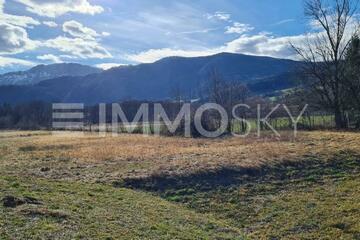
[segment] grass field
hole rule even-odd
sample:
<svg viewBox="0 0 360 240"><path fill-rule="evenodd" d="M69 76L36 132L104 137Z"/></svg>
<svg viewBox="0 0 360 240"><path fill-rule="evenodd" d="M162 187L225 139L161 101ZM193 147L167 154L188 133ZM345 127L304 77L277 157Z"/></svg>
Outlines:
<svg viewBox="0 0 360 240"><path fill-rule="evenodd" d="M81 134L68 132L64 133L7 131L0 133L0 226L0 239L360 239L360 134L343 132L301 132L295 140L289 132L282 132L281 139L265 134L261 139L255 138L190 139L171 137L145 137L141 135L123 135L103 138L94 133Z"/></svg>

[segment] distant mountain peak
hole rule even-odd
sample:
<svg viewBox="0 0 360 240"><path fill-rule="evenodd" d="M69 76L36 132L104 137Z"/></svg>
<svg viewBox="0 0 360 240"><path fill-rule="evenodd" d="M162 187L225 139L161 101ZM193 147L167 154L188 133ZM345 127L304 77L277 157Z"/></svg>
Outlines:
<svg viewBox="0 0 360 240"><path fill-rule="evenodd" d="M13 72L7 73L0 75L0 85L33 85L45 80L50 79L67 76L85 76L90 74L99 73L103 71L97 68L79 64L75 63L56 63L58 64L43 65L45 64L38 65L28 70L24 71Z"/></svg>

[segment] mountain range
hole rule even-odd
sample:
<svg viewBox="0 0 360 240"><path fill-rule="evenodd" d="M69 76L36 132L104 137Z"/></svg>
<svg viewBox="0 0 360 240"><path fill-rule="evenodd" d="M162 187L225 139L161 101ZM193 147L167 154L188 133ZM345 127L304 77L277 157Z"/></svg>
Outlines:
<svg viewBox="0 0 360 240"><path fill-rule="evenodd" d="M126 100L149 100L153 101L170 99L174 96L174 92L180 92L185 98L194 98L198 97L199 90L205 87L211 73L215 68L225 81L232 81L247 84L250 90L258 94L265 94L295 86L296 70L300 62L288 60L238 54L223 53L211 56L187 58L183 57L169 57L150 64L142 64L115 68L105 71L90 68L86 71L74 71L66 75L45 80L39 78L25 79L20 82L30 82L30 85L0 86L0 102L16 103L37 100L53 102L64 102L93 104L100 103L105 103ZM79 67L84 70L83 66Z"/></svg>

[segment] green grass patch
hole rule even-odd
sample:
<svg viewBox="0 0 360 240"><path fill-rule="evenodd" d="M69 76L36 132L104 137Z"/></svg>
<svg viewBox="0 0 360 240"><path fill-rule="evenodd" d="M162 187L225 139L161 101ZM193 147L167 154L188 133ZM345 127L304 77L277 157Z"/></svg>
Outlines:
<svg viewBox="0 0 360 240"><path fill-rule="evenodd" d="M37 199L43 204L39 205L24 204L15 208L6 208L1 204L0 209L0 239L7 239L242 239L239 231L227 225L225 221L216 220L210 215L196 213L179 205L168 202L150 194L138 192L127 189L115 189L111 186L96 184L87 184L29 179L1 176L0 181L0 199L10 195L20 198L29 197Z"/></svg>

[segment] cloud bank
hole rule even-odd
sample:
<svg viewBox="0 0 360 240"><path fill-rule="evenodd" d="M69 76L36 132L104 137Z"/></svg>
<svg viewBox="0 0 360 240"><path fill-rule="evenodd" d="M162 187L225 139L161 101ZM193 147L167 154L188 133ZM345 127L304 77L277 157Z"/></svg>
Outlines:
<svg viewBox="0 0 360 240"><path fill-rule="evenodd" d="M110 58L113 56L109 52L96 41L90 41L80 38L71 38L59 36L58 38L46 40L43 44L43 46L54 49L58 50L65 53L70 54L83 59L92 58L104 59L105 58Z"/></svg>
<svg viewBox="0 0 360 240"><path fill-rule="evenodd" d="M221 46L212 48L208 48L200 50L190 50L166 48L160 49L152 49L135 54L127 56L127 59L135 62L144 63L151 63L165 57L176 56L186 57L207 56L223 52L235 53L252 55L265 56L288 59L294 59L298 58L289 43L293 43L300 46L307 38L312 37L312 35L305 35L291 36L277 37L267 33L261 33L254 35L243 35L232 41L228 42Z"/></svg>

